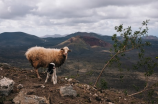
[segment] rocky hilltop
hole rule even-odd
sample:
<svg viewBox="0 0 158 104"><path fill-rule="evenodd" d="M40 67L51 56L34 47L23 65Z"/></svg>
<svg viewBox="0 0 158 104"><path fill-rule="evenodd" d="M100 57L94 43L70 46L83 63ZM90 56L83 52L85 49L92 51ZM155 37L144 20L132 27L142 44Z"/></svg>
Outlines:
<svg viewBox="0 0 158 104"><path fill-rule="evenodd" d="M108 47L113 46L111 44L97 38L89 36L80 36L79 38L83 39L85 42L91 46L97 46L104 47Z"/></svg>
<svg viewBox="0 0 158 104"><path fill-rule="evenodd" d="M38 80L35 75L36 75L33 71L27 70L22 70L18 68L13 67L7 64L2 64L1 62L0 67L1 74L0 72L0 77L6 77L13 80L15 83L12 92L7 96L0 95L0 104L23 104L19 102L21 102L29 104L32 101L37 102L34 104L40 104L42 103L36 101L36 99L46 99L46 102L43 104L83 104L87 103L96 104L139 104L146 104L141 100L133 97L129 97L125 95L125 94L114 89L110 90L106 90L98 89L90 85L81 83L78 81L72 78L68 78L63 76L58 76L58 82L55 86L50 80L45 84L45 87L42 87L43 84L46 76L46 73L40 73L42 80ZM25 102L23 99L22 101L24 94L25 96ZM34 99L30 101L31 97L32 95ZM18 95L21 94L21 96Z"/></svg>

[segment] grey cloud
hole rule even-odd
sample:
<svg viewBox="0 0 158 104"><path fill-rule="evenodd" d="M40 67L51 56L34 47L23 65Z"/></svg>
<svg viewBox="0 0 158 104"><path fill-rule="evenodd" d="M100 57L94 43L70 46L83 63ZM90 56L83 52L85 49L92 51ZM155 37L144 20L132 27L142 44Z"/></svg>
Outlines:
<svg viewBox="0 0 158 104"><path fill-rule="evenodd" d="M48 16L55 19L70 18L76 18L74 17L79 18L92 16L96 13L94 13L94 10L90 9L73 9L65 7L66 8L53 8L47 11L41 11L43 12L39 11L36 10L32 12L34 15L44 16Z"/></svg>
<svg viewBox="0 0 158 104"><path fill-rule="evenodd" d="M68 4L61 4L60 6L56 6L54 3L51 8L51 3L47 5L38 5L36 9L35 8L33 12L31 12L35 15L44 16L49 16L53 18L59 19L66 18L76 18L89 17L97 15L102 17L104 16L105 19L110 18L112 19L117 18L127 18L129 16L130 12L130 10L126 12L124 9L125 6L126 7L128 7L128 5L135 7L132 5L141 5L150 3L156 0L150 0L152 1L146 0L138 0L140 1L132 0L118 0L120 1L112 0L81 0L76 3L74 2L76 1L72 1L72 3ZM99 10L105 13L107 13L107 15L101 15L98 13L97 9L101 9ZM108 6L113 7L108 10L104 9L110 7ZM118 9L117 11L118 7L121 7L120 12ZM49 7L46 7L47 6Z"/></svg>
<svg viewBox="0 0 158 104"><path fill-rule="evenodd" d="M18 1L10 0L4 0L2 1L1 2L0 7L1 5L0 9L1 7L0 12L0 18L7 19L9 19L17 17L22 17L30 13L32 9L33 10L35 7L32 5L28 3L32 3L28 1L31 1L29 0L27 1L29 2L21 1L21 2L17 0Z"/></svg>
<svg viewBox="0 0 158 104"><path fill-rule="evenodd" d="M153 2L157 2L157 0L86 0L84 4L89 6L90 7L97 7L112 6L127 6L132 5L130 6L134 5L136 6L137 5L142 5L149 4Z"/></svg>
<svg viewBox="0 0 158 104"><path fill-rule="evenodd" d="M1 8L0 13L0 17L3 18L11 18L16 17L25 16L29 14L40 16L49 16L49 17L58 19L65 18L73 18L90 17L94 15L98 15L97 11L96 13L96 9L100 8L104 8L109 6L113 6L113 8L109 8L112 10L108 10L112 13L107 13L107 17L105 14L105 18L117 18L117 17L121 18L126 18L128 14L127 13L125 14L121 13L121 15L115 15L117 10L117 7L124 6L136 6L141 5L150 4L154 2L157 2L157 0L117 0L74 0L66 0L61 2L60 0L56 1L58 0L50 1L52 0L41 1L35 0L33 3L31 0L23 1L17 0L17 2L16 2L9 0L3 0L4 4L5 4L3 10ZM57 4L58 1L60 5ZM110 11L113 10L112 12ZM106 10L105 12L107 12ZM99 16L101 16L100 14ZM9 2L6 2L7 1ZM38 5L39 4L41 5Z"/></svg>
<svg viewBox="0 0 158 104"><path fill-rule="evenodd" d="M111 30L109 29L113 29L115 25L119 25L121 23L129 25L133 25L134 24L135 26L139 24L145 19L152 19L153 23L151 24L156 24L158 16L157 12L158 10L158 1L156 0L4 0L0 0L0 19L3 19L3 23L4 27L6 22L8 27L9 24L7 20L11 20L10 24L11 23L14 24L16 20L16 24L18 28L26 28L31 31L43 29L46 29L43 31L52 31L51 29L55 27L60 31L58 32L74 31L85 30L89 31L90 30L99 31L105 28ZM31 28L33 27L34 29Z"/></svg>

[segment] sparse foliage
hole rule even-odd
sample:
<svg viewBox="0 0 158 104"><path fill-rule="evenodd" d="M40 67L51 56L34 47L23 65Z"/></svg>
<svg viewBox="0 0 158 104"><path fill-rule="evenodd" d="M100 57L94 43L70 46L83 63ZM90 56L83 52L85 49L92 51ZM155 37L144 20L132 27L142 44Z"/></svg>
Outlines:
<svg viewBox="0 0 158 104"><path fill-rule="evenodd" d="M144 46L151 46L151 43L146 41L147 42L142 41L142 36L148 36L148 28L147 23L148 25L149 20L145 20L147 21L143 21L142 26L138 29L140 30L132 32L131 26L127 27L129 28L124 28L122 23L120 26L116 26L115 29L119 34L120 35L118 38L117 34L114 34L112 37L113 42L114 40L113 46L114 47L110 49L111 55L110 55L111 57L104 66L100 73L100 74L97 79L94 85L95 87L98 82L98 81L102 74L105 68L113 64L114 62L118 64L117 65L120 71L124 71L123 70L121 67L121 65L122 65L120 60L121 58L126 56L126 52L131 51L135 49L139 51L138 55L138 59L139 59L137 63L132 67L135 69L140 69L138 68L143 67L145 72L145 75L147 83L146 86L143 91L140 91L140 93L142 92L150 89L154 87L149 86L151 87L148 86L148 77L152 75L154 72L154 70L153 70L157 65L153 60L152 58L144 56L145 52ZM124 76L122 74L120 77L121 81L122 80ZM138 92L139 88L140 87L134 86Z"/></svg>
<svg viewBox="0 0 158 104"><path fill-rule="evenodd" d="M103 79L102 78L100 82L102 83L100 85L101 89L107 89L108 87L107 86L107 82Z"/></svg>

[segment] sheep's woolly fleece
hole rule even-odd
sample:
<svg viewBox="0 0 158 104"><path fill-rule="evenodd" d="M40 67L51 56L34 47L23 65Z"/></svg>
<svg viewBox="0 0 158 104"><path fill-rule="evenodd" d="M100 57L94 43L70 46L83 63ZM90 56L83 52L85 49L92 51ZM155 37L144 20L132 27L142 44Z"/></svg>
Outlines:
<svg viewBox="0 0 158 104"><path fill-rule="evenodd" d="M40 47L33 47L29 49L27 49L29 50L25 53L26 57L30 62L34 68L45 67L47 67L49 63L53 62L54 64L55 62L56 67L57 67L61 66L64 62L66 60L67 56L63 55L63 51L60 49L55 49ZM67 47L62 48L65 49L69 50L69 48Z"/></svg>

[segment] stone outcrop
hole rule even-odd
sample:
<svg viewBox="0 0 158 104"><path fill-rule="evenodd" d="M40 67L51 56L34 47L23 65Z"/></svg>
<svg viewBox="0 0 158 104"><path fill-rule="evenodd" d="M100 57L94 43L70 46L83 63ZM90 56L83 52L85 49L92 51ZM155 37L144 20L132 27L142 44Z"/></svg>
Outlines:
<svg viewBox="0 0 158 104"><path fill-rule="evenodd" d="M14 103L17 104L50 104L49 101L49 99L48 101L45 97L41 97L34 95L28 95L30 91L31 91L33 90L23 89L19 92L19 93L13 100Z"/></svg>
<svg viewBox="0 0 158 104"><path fill-rule="evenodd" d="M8 96L11 91L13 90L14 84L15 82L12 80L8 78L4 77L5 78L1 78L0 81L0 95L3 95Z"/></svg>
<svg viewBox="0 0 158 104"><path fill-rule="evenodd" d="M77 96L77 92L75 91L71 85L64 85L66 86L61 86L60 89L60 95L63 96L69 96L76 97Z"/></svg>

